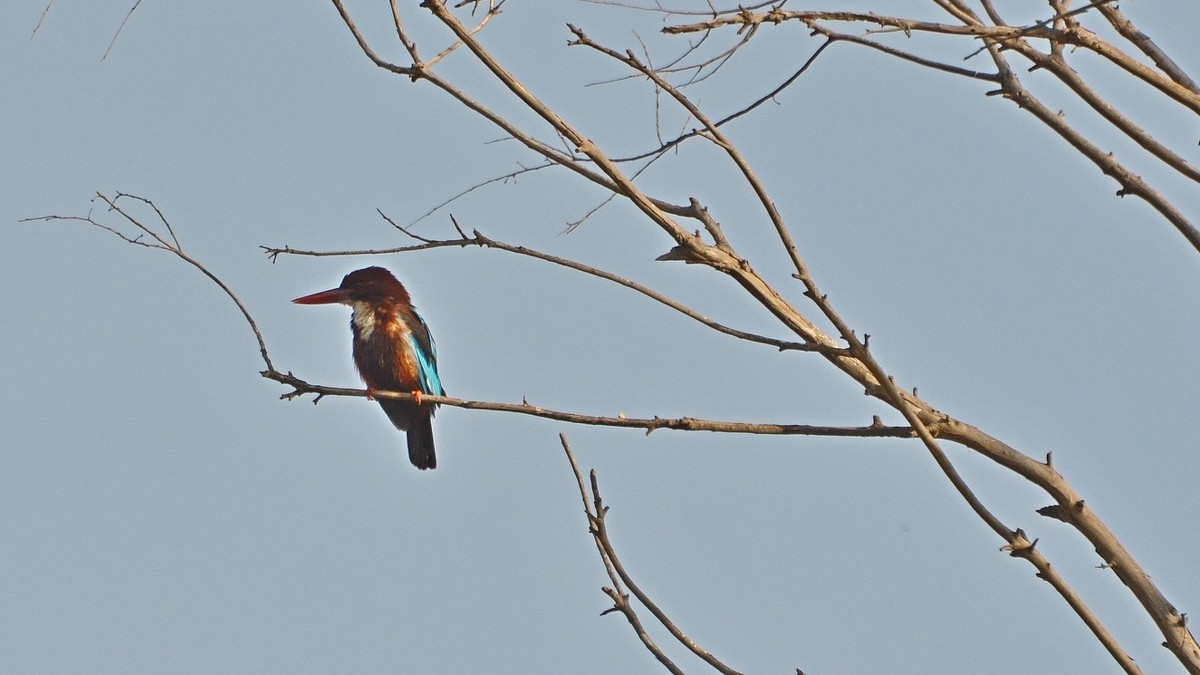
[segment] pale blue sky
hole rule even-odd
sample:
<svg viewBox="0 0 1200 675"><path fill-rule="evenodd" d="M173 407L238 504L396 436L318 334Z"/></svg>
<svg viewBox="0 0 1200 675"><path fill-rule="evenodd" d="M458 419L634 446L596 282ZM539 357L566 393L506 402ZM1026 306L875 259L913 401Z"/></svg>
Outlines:
<svg viewBox="0 0 1200 675"><path fill-rule="evenodd" d="M640 673L660 670L599 590L606 583L556 434L566 432L584 468L597 468L616 544L634 578L700 643L745 673L1099 673L1117 668L1061 600L968 511L919 445L894 441L748 437L583 428L512 415L444 408L435 420L440 468L422 474L408 465L403 443L376 405L354 398L279 402L283 388L260 378L257 345L234 306L192 267L77 224L18 223L34 215L84 215L95 190L151 197L171 220L186 249L232 286L259 321L277 367L317 383L355 387L345 307L294 307L289 299L334 286L350 269L382 263L402 278L436 337L447 392L467 398L537 404L589 413L836 424L898 419L816 357L735 342L621 288L496 251L446 249L384 258L264 259L259 244L329 249L406 245L374 210L408 223L462 189L538 160L436 91L372 68L328 3L142 3L105 61L99 61L129 6L56 2L32 40L43 3L30 2L0 14L0 298L0 607L0 673ZM775 102L728 128L771 190L817 280L897 379L937 406L1036 456L1052 450L1061 471L1120 536L1182 612L1200 609L1196 426L1200 263L1181 237L1141 202L1113 197L1116 186L1013 104L982 95L990 88L839 46ZM604 196L561 170L479 190L449 209L466 228L607 268L652 286L736 327L787 337L734 286L699 267L653 262L672 242L621 204L605 208L570 235L562 232ZM581 3L513 3L486 32L486 42L526 83L615 156L651 147L653 100L644 81L586 87L624 74L613 63L567 44L566 20L622 49L638 45L631 28L666 54L676 52L655 16ZM1150 621L1076 533L1034 514L1049 498L954 447L950 455L1007 524L1027 530L1148 672L1178 672ZM749 194L712 149L695 144L646 173L644 187L665 200L702 199L755 267L800 306L804 301ZM775 86L817 46L799 26L774 28L699 97L717 117ZM1200 73L1199 9L1130 4L1124 9L1192 74ZM1196 119L1163 114L1114 80L1111 90L1145 116L1138 121L1194 156ZM386 2L350 5L382 53L400 58L388 32ZM506 110L503 94L460 55L442 65L466 87ZM1167 178L1160 184L1192 215L1200 213L1196 188ZM412 11L412 27L426 54L445 38ZM426 237L453 236L445 211L417 225ZM1051 98L1086 130L1103 129L1075 108ZM687 672L702 672L698 662L669 646ZM1155 182L1162 175L1144 162L1133 168Z"/></svg>

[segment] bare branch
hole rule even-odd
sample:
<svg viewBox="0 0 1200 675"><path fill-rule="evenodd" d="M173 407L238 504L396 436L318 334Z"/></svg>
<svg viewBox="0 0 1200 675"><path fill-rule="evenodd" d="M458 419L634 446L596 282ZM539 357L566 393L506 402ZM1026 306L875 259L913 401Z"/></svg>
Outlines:
<svg viewBox="0 0 1200 675"><path fill-rule="evenodd" d="M1000 78L994 73L989 73L973 69L969 69L927 58L880 43L872 39L838 32L821 25L812 25L813 34L821 35L832 41L849 43L863 46L882 53L930 69L979 81L998 82Z"/></svg>
<svg viewBox="0 0 1200 675"><path fill-rule="evenodd" d="M519 176L527 173L531 173L556 166L555 162L546 162L532 167L524 167L473 185L459 192L439 203L409 223L408 227L412 227L423 220L460 199L486 186L497 183L506 183L514 180Z"/></svg>
<svg viewBox="0 0 1200 675"><path fill-rule="evenodd" d="M560 433L560 442L565 452L576 480L588 525L589 530L612 586L602 589L614 603L613 608L604 612L619 611L624 615L638 637L655 658L670 672L676 675L683 675L683 671L677 667L647 633L629 599L621 578L617 573L607 552L609 545L606 530L602 541L597 521L604 515L592 510L592 505L579 468L565 435Z"/></svg>
<svg viewBox="0 0 1200 675"><path fill-rule="evenodd" d="M46 5L41 14L31 34L31 40L36 36L46 17L53 3L53 0L48 0Z"/></svg>
<svg viewBox="0 0 1200 675"><path fill-rule="evenodd" d="M135 2L126 14L101 58L101 61L105 61L107 57L131 16L140 4L141 0L135 0Z"/></svg>
<svg viewBox="0 0 1200 675"><path fill-rule="evenodd" d="M1098 7L1100 12L1118 32L1154 61L1158 68L1166 74L1173 80L1193 93L1200 94L1200 87L1164 52L1145 34L1138 29L1123 15L1115 4L1105 3Z"/></svg>
<svg viewBox="0 0 1200 675"><path fill-rule="evenodd" d="M501 7L506 0L499 0L494 3L477 24L468 31L468 35L474 35L484 28L491 19L500 13ZM462 40L458 40L444 49L426 64L425 67L430 67L445 58L463 44Z"/></svg>
<svg viewBox="0 0 1200 675"><path fill-rule="evenodd" d="M868 393L890 403L907 417L943 471L979 516L1005 539L1008 550L1023 552L1021 556L1034 564L1044 578L1054 574L1046 558L1026 543L1020 530L1007 527L991 514L966 486L935 441L930 426L950 419L895 385L817 289L788 239L787 232L765 192L755 188L797 269L797 278L805 283L806 293L835 325L839 334L851 344L851 357L830 356L830 361L864 385ZM651 206L648 200L623 176L599 150L535 98L474 41L466 40L467 46L502 83L599 166L646 215L682 245L691 248L690 261L705 264L731 276L785 324L807 340L832 345L832 341L779 297L766 283L741 263L731 264L732 254L683 236L676 224ZM1053 494L1055 488L1043 465L979 432L979 438L965 446L988 450L983 454L1034 482ZM753 188L758 181L739 158L737 151L686 98L657 77L656 83L706 126L707 137L729 154ZM1129 673L1137 670L1111 637L1064 583L1054 584ZM977 25L980 21L963 3L945 0L937 4L968 25ZM654 80L657 75L629 53L623 55L595 45L599 49ZM1106 528L1096 519L1075 523L1090 541L1103 539ZM437 10L437 3L425 2L461 38L464 33L451 16ZM1127 574L1120 576L1127 584L1140 583L1145 594L1159 594L1146 578L1139 580ZM1170 615L1160 611L1164 609L1145 602L1143 606L1170 622ZM994 58L999 55L994 42L985 41ZM587 39L579 30L573 28L581 43ZM1128 555L1122 548L1117 554Z"/></svg>
<svg viewBox="0 0 1200 675"><path fill-rule="evenodd" d="M389 5L393 19L393 25L397 34L398 39L409 54L414 66L420 66L422 63L416 44L408 36L402 20L400 12L395 0L389 0Z"/></svg>
<svg viewBox="0 0 1200 675"><path fill-rule="evenodd" d="M914 436L909 426L886 426L876 418L871 424L862 426L832 426L776 423L751 423L703 419L691 417L666 418L662 417L640 418L627 417L623 413L607 416L561 411L534 405L525 400L520 403L490 402L422 394L420 401L465 409L513 413L583 425L644 429L648 434L659 429L747 434L831 437L909 438ZM315 394L318 400L327 396L368 397L366 390L312 384L288 372L266 370L259 373L262 377L292 387L291 391L281 395L280 399L289 400L308 394ZM396 392L384 390L373 390L369 393L376 398L413 399L411 392Z"/></svg>
<svg viewBox="0 0 1200 675"><path fill-rule="evenodd" d="M417 63L412 67L403 67L389 62L378 56L366 41L340 0L332 0L340 16L363 52L376 66L397 74L417 79L425 72ZM412 44L402 33L402 27L398 27L402 41L407 46Z"/></svg>
<svg viewBox="0 0 1200 675"><path fill-rule="evenodd" d="M604 504L599 491L597 474L594 469L590 471L591 505L580 471L564 435L560 434L560 440L568 457L577 480L589 524L589 528L610 577L613 581L615 590L609 594L614 600L614 607L625 614L643 642L658 660L674 672L673 666L667 666L669 662L645 632L623 593L619 592L621 582L645 606L676 640L719 672L729 675L740 675L737 671L726 665L689 637L665 614L631 578L621 563L612 544L607 528L606 520L608 509Z"/></svg>
<svg viewBox="0 0 1200 675"><path fill-rule="evenodd" d="M736 146L723 134L722 124L757 107L790 84L834 41L858 44L929 68L999 84L995 91L1046 124L1121 186L1119 193L1139 196L1167 219L1200 251L1200 233L1174 205L1027 91L1006 59L1013 52L1053 75L1127 137L1180 174L1200 182L1200 172L1102 99L1066 64L1064 45L1095 53L1190 110L1200 112L1200 97L1192 80L1151 41L1104 0L1071 9L1067 0L1050 0L1053 17L1024 27L1007 26L990 0L980 0L983 19L966 0L933 0L953 20L950 24L854 12L784 11L782 2L693 14L708 20L664 29L667 33L710 32L723 26L738 28L738 44L698 64L655 68L647 49L641 58L597 44L573 26L576 42L614 59L654 84L656 96L675 101L701 127L665 143L659 150L627 161L652 158L633 175L531 92L478 42L476 35L504 3L491 3L479 23L467 28L438 0L421 3L454 37L454 42L427 63L422 61L402 22L397 4L391 1L395 33L412 60L410 67L389 63L372 51L339 0L332 1L364 54L380 68L434 85L553 165L564 167L612 194L626 199L678 245L664 258L704 265L734 280L800 341L788 342L731 329L637 283L584 264L462 231L457 239L439 240L419 237L381 213L393 226L420 242L416 245L375 251L316 252L264 247L273 262L280 255L355 255L470 246L487 247L538 259L625 286L724 334L782 349L817 352L863 387L867 393L902 413L908 426L884 427L877 417L871 425L850 427L734 422L701 419L586 415L529 405L422 395L422 400L447 406L527 415L573 423L629 428L811 436L920 438L934 460L973 511L1006 542L1002 549L1029 562L1060 594L1127 673L1140 672L1132 660L1020 528L1011 528L988 510L951 463L939 443L946 441L968 447L1038 486L1055 500L1051 513L1081 533L1156 622L1171 649L1190 672L1200 673L1200 650L1185 621L1106 526L1053 467L939 411L916 395L900 388L812 278L770 196ZM671 146L698 135L723 150L757 198L809 299L834 330L828 335L755 272L730 244L716 219L694 198L685 206L649 197L634 180ZM715 121L667 79L668 73L691 71L691 84L714 74L759 28L795 20L826 39L804 66L767 96L727 118ZM171 224L150 200L118 192L114 198L96 195L120 219L116 226L88 216L48 216L36 220L85 222L132 244L167 251L201 270L235 302L255 334L266 368L260 375L292 388L281 397L367 396L367 391L314 385L273 367L257 325L235 294L204 266L186 255ZM628 599L625 587L683 644L707 661L711 656L684 636L628 577L612 549L603 521L605 512L593 472L589 505L586 487L564 436L562 442L576 475L596 543L614 586L605 590L651 650L655 651ZM463 46L519 103L539 117L537 132L527 131L431 70L432 64ZM995 73L973 71L901 50L878 41L882 33L923 33L976 41L996 66ZM1158 66L1157 71L1079 26L1083 15L1100 16ZM700 222L712 238L713 245L680 224L679 218ZM844 24L873 26L862 36L842 34L829 25ZM148 226L134 212L145 206L159 221ZM374 391L375 397L407 399L407 392ZM1050 45L1044 50L1032 45L1041 39Z"/></svg>
<svg viewBox="0 0 1200 675"><path fill-rule="evenodd" d="M910 33L919 32L981 39L989 52L993 48L1017 51L1038 66L1052 71L1084 101L1127 136L1182 175L1200 181L1200 172L1181 156L1168 149L1097 96L1055 54L1046 54L1031 47L1027 39L1046 39L1053 45L1069 44L1093 51L1195 112L1200 112L1200 98L1188 77L1172 63L1159 63L1172 77L1160 75L1076 24L1065 30L1054 27L1053 22L1095 8L1116 23L1121 34L1132 36L1143 50L1157 50L1147 38L1142 40L1133 25L1111 10L1107 0L1100 0L1026 27L985 24L962 3L942 0L938 4L963 24L957 25L857 12L809 11L785 11L777 7L765 12L732 11L720 13L706 21L668 26L662 31L672 34L707 31L724 26L744 27L799 21L824 37L866 46L920 65L963 76L1001 82L1000 93L1034 115L1120 185L1119 196L1136 195L1165 217L1188 241L1196 251L1200 251L1200 230L1175 206L1140 177L1129 170L1110 153L1102 151L1029 93L1010 69L1002 68L995 74L977 73L898 50L867 37L844 34L823 24L830 22L866 23ZM984 4L995 20L999 20L989 2Z"/></svg>
<svg viewBox="0 0 1200 675"><path fill-rule="evenodd" d="M495 249L540 260L571 269L612 282L635 291L721 333L743 340L771 346L783 351L796 351L817 352L825 354L845 354L845 350L838 347L821 344L780 340L732 328L711 319L683 304L649 288L625 278L586 264L526 247L498 241L482 235L478 230L473 230L472 236L446 240L435 240L421 239L422 244L388 249L337 251L326 251L322 252L296 249L289 247L261 247L273 262L280 254L317 257L375 255L421 251L435 248L472 246Z"/></svg>
<svg viewBox="0 0 1200 675"><path fill-rule="evenodd" d="M763 96L742 108L713 123L718 128L749 113L767 102L772 100L790 86L802 75L806 72L827 47L834 43L836 39L829 39L824 43L803 63L801 67L779 85ZM658 155L688 140L702 135L703 131L699 129L694 129L677 136L670 141L662 142L660 136L660 147L634 156L618 158L612 160L619 163L634 161ZM655 86L656 102L661 89Z"/></svg>
<svg viewBox="0 0 1200 675"><path fill-rule="evenodd" d="M112 198L97 192L93 202L98 200L107 205L108 209L120 215L126 225L130 225L143 234L130 235L121 230L119 226L107 225L97 220L90 214L84 217L76 216L48 216L26 219L21 222L38 221L48 222L59 221L75 221L82 222L108 232L131 244L167 251L194 267L216 284L235 304L255 335L261 356L268 370L274 370L263 336L256 322L238 296L219 278L205 266L185 252L176 237L173 228L158 207L149 199L121 193ZM168 233L169 240L152 227L122 208L119 203L123 200L131 200L149 206ZM148 235L153 241L146 241L142 235Z"/></svg>
<svg viewBox="0 0 1200 675"><path fill-rule="evenodd" d="M1001 94L1032 114L1065 140L1081 154L1092 162L1106 175L1117 181L1122 188L1116 193L1120 196L1131 195L1139 197L1162 215L1184 236L1194 249L1200 252L1200 230L1166 198L1117 160L1111 152L1105 152L1066 122L1062 116L1052 111L1026 89L1007 67L1001 74L1004 79Z"/></svg>

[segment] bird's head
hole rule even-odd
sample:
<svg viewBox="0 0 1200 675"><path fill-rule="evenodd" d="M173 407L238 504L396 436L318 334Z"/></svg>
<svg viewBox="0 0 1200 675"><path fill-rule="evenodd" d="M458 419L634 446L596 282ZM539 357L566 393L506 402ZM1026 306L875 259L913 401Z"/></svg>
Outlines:
<svg viewBox="0 0 1200 675"><path fill-rule="evenodd" d="M410 300L406 289L389 271L381 267L373 266L351 272L344 277L339 287L297 298L291 302L298 304L326 304L339 303L353 306L359 304L378 305L388 303L408 304Z"/></svg>

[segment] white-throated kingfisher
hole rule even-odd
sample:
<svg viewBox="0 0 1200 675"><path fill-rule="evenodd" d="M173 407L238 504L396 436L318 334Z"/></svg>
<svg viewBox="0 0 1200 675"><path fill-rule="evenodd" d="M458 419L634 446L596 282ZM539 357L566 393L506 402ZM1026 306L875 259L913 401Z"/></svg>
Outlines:
<svg viewBox="0 0 1200 675"><path fill-rule="evenodd" d="M420 402L420 394L445 395L437 370L435 345L426 323L415 311L405 287L386 268L368 267L346 274L338 288L296 298L292 302L300 304L345 304L352 308L351 330L354 362L371 398L375 390L411 392L415 400L377 399L380 405L396 428L406 432L409 458L413 466L423 470L437 467L431 421L436 405Z"/></svg>

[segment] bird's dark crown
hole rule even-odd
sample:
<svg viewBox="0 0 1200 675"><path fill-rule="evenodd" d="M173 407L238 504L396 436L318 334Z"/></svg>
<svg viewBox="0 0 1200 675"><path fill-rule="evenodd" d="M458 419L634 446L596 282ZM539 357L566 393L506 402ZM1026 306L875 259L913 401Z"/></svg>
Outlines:
<svg viewBox="0 0 1200 675"><path fill-rule="evenodd" d="M395 301L409 303L409 297L405 288L390 271L378 266L373 266L354 271L344 277L339 288L352 300L371 301Z"/></svg>

